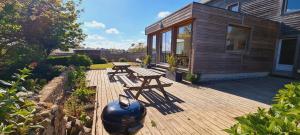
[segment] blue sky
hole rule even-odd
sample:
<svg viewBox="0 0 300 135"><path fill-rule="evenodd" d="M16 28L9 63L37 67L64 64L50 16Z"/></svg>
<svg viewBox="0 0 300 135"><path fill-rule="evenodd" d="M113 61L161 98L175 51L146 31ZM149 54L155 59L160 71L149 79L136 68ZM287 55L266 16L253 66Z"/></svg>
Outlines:
<svg viewBox="0 0 300 135"><path fill-rule="evenodd" d="M86 45L86 47L99 48L107 48L128 49L132 43L142 42L146 42L146 36L144 35L144 31L145 27L159 20L165 16L177 10L194 1L199 1L197 0L84 0L81 6L84 10L78 21L83 23L82 27L84 31L88 36L84 42Z"/></svg>

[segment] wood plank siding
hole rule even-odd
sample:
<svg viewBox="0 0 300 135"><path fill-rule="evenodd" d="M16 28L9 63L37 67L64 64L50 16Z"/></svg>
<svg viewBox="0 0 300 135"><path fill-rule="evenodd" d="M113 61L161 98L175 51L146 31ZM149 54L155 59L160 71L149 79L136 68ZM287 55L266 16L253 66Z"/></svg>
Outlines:
<svg viewBox="0 0 300 135"><path fill-rule="evenodd" d="M229 73L261 72L270 72L272 68L274 52L276 43L276 39L278 34L278 23L264 19L252 16L234 12L230 12L220 8L214 8L205 5L194 3L193 6L193 18L196 18L193 24L193 58L194 62L192 67L194 73L208 74ZM251 31L250 41L248 49L242 53L238 53L226 52L225 45L226 47L226 40L227 28L229 24L232 24L240 26L249 27Z"/></svg>
<svg viewBox="0 0 300 135"><path fill-rule="evenodd" d="M226 8L227 5L238 2L240 3L240 11L247 14L276 21L281 22L281 36L291 35L295 35L300 34L300 12L291 13L285 14L283 12L284 4L284 0L226 0L228 1L220 0L215 0L211 1L206 4L208 5L221 8Z"/></svg>
<svg viewBox="0 0 300 135"><path fill-rule="evenodd" d="M172 28L173 30L177 28L178 24L188 21L192 23L192 45L189 69L191 72L203 75L208 74L230 74L271 72L273 65L276 42L279 34L280 23L259 17L257 17L243 13L232 12L220 7L215 7L212 5L206 5L195 2L191 4L165 18L160 21L153 24L146 28L146 33L148 36L148 54L151 54L151 35L155 34L157 37L157 55L160 52L161 32L168 29ZM226 51L226 45L227 27L230 25L235 25L249 28L251 31L250 39L245 51L239 53L235 53ZM173 35L172 40L176 42L176 36ZM171 47L175 46L173 42ZM158 59L159 61L159 54Z"/></svg>

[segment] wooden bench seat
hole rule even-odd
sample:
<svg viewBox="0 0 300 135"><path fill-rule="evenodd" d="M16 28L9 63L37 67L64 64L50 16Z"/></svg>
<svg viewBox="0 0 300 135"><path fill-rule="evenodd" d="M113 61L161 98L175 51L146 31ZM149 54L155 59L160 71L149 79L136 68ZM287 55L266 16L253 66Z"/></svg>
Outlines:
<svg viewBox="0 0 300 135"><path fill-rule="evenodd" d="M106 68L107 74L111 74L115 72L116 71L111 68Z"/></svg>
<svg viewBox="0 0 300 135"><path fill-rule="evenodd" d="M140 89L142 84L140 81L134 82L125 75L119 75L120 78L124 84L124 87L131 89L136 90ZM158 85L156 84L151 84L153 83L157 83L154 81L152 82L148 85L144 86L143 89L159 88L158 87ZM162 81L161 81L161 86L164 87L169 87L173 84L171 83L166 82Z"/></svg>

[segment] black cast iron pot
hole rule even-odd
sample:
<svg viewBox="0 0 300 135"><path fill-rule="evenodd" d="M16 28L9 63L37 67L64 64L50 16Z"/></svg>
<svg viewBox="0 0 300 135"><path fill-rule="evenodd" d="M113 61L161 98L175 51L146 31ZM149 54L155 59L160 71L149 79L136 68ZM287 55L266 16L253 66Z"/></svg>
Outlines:
<svg viewBox="0 0 300 135"><path fill-rule="evenodd" d="M104 127L107 132L113 135L123 135L134 134L136 133L143 127L144 119L146 115L146 107L136 100L130 100L127 96L121 95L119 95L119 100L114 101L105 106L102 112L101 119L102 117L102 122Z"/></svg>

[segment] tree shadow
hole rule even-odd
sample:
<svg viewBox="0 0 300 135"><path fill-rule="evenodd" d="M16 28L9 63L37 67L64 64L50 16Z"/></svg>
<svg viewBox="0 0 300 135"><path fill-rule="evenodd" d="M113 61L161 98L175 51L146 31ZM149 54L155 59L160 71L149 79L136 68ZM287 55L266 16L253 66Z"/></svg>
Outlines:
<svg viewBox="0 0 300 135"><path fill-rule="evenodd" d="M164 115L166 115L180 112L185 111L174 103L184 103L184 101L177 97L167 92L168 98L169 96L170 101L166 100L164 96L161 95L155 91L150 89L151 90L143 90L143 91L140 96L142 96L147 100L146 102L141 100L138 101L142 102L146 107L153 107L157 109L158 111ZM126 95L132 98L134 97L134 95L131 90L125 89L124 91Z"/></svg>

